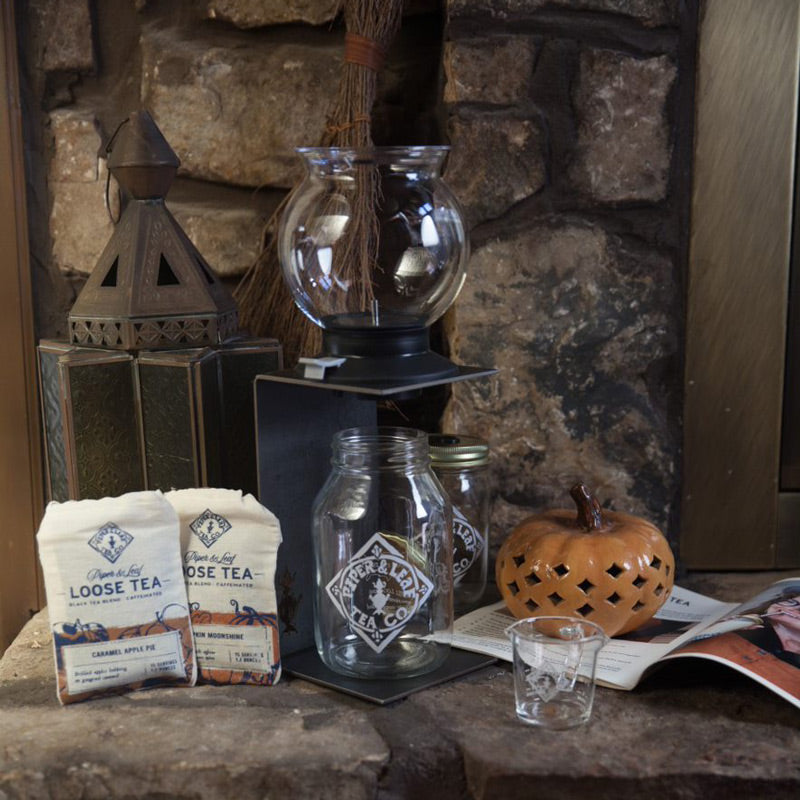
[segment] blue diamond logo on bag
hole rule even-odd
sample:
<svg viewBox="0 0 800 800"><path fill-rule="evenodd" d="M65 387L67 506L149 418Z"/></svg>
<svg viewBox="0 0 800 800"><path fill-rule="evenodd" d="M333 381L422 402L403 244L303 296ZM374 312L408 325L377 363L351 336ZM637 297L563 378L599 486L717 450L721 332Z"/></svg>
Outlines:
<svg viewBox="0 0 800 800"><path fill-rule="evenodd" d="M203 513L194 520L189 526L194 533L203 543L208 549L224 534L233 527L230 522L224 517L211 511L210 509L206 509Z"/></svg>
<svg viewBox="0 0 800 800"><path fill-rule="evenodd" d="M121 529L114 522L108 522L93 535L89 541L88 544L110 562L115 563L122 553L134 539L132 535Z"/></svg>
<svg viewBox="0 0 800 800"><path fill-rule="evenodd" d="M433 585L426 575L417 568L378 531L351 559L348 563L325 587L328 595L341 615L348 621L352 630L377 652L382 652L388 644L400 634L431 594Z"/></svg>

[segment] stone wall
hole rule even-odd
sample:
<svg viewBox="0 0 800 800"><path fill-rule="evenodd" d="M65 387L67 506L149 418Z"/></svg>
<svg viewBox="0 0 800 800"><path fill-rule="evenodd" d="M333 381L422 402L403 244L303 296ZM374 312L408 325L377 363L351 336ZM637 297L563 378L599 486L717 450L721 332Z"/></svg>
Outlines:
<svg viewBox="0 0 800 800"><path fill-rule="evenodd" d="M496 487L494 544L527 512L565 501L569 487L578 478L595 487L602 503L651 517L674 535L679 480L681 273L685 258L695 3L664 0L424 0L410 3L380 84L374 138L385 145L450 141L453 148L446 175L467 210L473 249L466 286L444 329L452 353L464 363L499 366L496 379L457 386L445 412L444 426L490 438ZM31 0L17 3L28 154L28 200L39 337L64 336L68 308L112 232L106 196L105 144L131 109L147 106L183 163L167 204L211 265L233 284L259 252L263 225L299 174L292 147L318 142L336 90L344 31L335 0L102 0Z"/></svg>
<svg viewBox="0 0 800 800"><path fill-rule="evenodd" d="M40 337L64 336L68 309L111 235L113 224L106 208L105 147L131 109L148 108L182 163L166 203L217 274L235 283L257 257L266 220L303 171L293 147L318 143L335 98L341 68L344 27L338 16L340 0L102 0L33 0L17 3L22 79L25 88L30 214ZM376 112L375 140L422 144L439 140L435 118L442 22L439 4L424 1L411 3L382 78ZM113 182L108 193L112 206L118 197Z"/></svg>
<svg viewBox="0 0 800 800"><path fill-rule="evenodd" d="M604 505L649 517L675 537L679 472L682 322L681 276L686 252L687 179L691 138L692 43L697 20L679 0L449 0L444 59L446 79L443 96L452 151L447 177L470 215L473 248L468 279L450 320L452 350L462 362L499 366L500 374L490 382L458 384L446 414L446 427L482 434L492 442L496 486L495 543L523 516L546 507L569 505L568 488L579 479L594 489Z"/></svg>

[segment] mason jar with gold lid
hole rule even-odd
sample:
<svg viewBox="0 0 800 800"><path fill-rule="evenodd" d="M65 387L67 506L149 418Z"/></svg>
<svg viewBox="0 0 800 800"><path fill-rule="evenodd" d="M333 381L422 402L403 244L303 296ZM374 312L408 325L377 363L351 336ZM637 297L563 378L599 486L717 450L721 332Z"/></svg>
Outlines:
<svg viewBox="0 0 800 800"><path fill-rule="evenodd" d="M485 441L477 437L444 433L429 435L431 466L451 501L453 512L453 563L454 605L457 613L468 611L479 603L485 590L487 577L490 500L491 491L488 466L489 460L489 447Z"/></svg>

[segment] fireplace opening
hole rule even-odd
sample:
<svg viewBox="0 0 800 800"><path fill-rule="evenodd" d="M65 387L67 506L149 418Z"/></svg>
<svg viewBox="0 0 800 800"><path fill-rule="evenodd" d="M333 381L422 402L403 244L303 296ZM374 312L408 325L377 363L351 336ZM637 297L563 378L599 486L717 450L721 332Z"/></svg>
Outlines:
<svg viewBox="0 0 800 800"><path fill-rule="evenodd" d="M774 569L800 566L800 273L792 243L798 239L796 171L800 2L783 0L705 0L701 5L698 39L694 175L687 303L684 426L684 471L680 550L683 565L691 569Z"/></svg>

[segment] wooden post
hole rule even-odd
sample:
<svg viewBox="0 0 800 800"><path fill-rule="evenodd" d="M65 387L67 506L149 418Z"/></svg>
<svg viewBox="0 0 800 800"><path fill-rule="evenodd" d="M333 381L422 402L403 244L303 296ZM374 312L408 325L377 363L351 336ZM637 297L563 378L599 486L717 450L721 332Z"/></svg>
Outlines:
<svg viewBox="0 0 800 800"><path fill-rule="evenodd" d="M0 538L0 652L7 647L33 611L40 607L41 598L34 535L43 510L43 488L35 362L35 343L29 262L22 136L13 2L2 2L0 6L0 84L4 89L0 103L0 257L0 453L0 512L4 521Z"/></svg>
<svg viewBox="0 0 800 800"><path fill-rule="evenodd" d="M690 273L688 286L681 557L685 567L700 569L745 569L787 567L800 565L800 524L788 529L789 539L780 543L779 477L781 425L792 228L792 211L798 98L798 43L800 39L800 7L797 0L704 0L700 17Z"/></svg>

